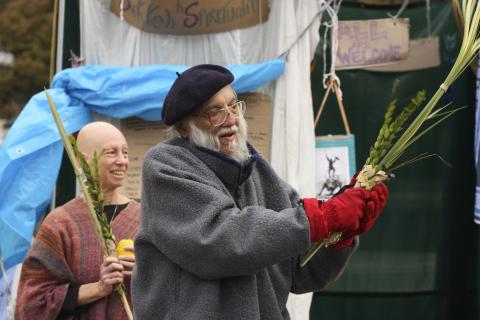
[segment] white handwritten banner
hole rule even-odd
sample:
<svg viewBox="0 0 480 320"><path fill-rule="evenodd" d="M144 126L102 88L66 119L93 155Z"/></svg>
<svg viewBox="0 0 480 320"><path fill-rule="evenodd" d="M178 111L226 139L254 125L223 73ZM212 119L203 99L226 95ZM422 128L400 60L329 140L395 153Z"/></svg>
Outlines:
<svg viewBox="0 0 480 320"><path fill-rule="evenodd" d="M351 69L368 66L390 63L396 61L407 59L409 48L409 19L374 19L370 20L339 21L338 34L338 48L336 58L336 69Z"/></svg>
<svg viewBox="0 0 480 320"><path fill-rule="evenodd" d="M122 16L127 22L136 27L147 32L163 34L185 35L190 34L203 34L223 32L246 27L265 22L268 18L269 12L268 0L147 0L112 0L111 5L111 11L118 16Z"/></svg>

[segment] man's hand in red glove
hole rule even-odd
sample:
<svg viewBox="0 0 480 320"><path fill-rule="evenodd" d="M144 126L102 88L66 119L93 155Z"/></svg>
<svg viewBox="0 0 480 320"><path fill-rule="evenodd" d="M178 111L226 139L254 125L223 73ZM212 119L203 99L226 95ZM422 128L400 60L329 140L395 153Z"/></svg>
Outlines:
<svg viewBox="0 0 480 320"><path fill-rule="evenodd" d="M303 200L305 209L310 223L310 237L312 242L316 242L324 239L333 232L342 232L344 240L334 246L336 248L343 248L351 245L353 241L354 236L370 230L386 203L388 198L388 190L384 184L379 184L370 191L362 188L354 188L346 189L341 193L326 201L321 202L314 198L307 198Z"/></svg>
<svg viewBox="0 0 480 320"><path fill-rule="evenodd" d="M384 183L377 185L372 189L371 198L367 200L366 209L364 217L360 221L360 226L358 229L351 232L348 232L342 235L343 240L336 244L331 247L338 249L342 249L351 246L355 236L369 231L373 226L376 220L382 211L388 199L388 190Z"/></svg>

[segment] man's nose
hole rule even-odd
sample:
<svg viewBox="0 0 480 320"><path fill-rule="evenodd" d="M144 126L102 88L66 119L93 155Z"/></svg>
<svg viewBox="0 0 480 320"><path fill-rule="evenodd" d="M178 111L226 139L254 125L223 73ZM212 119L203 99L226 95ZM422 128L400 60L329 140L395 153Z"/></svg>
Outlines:
<svg viewBox="0 0 480 320"><path fill-rule="evenodd" d="M227 126L225 127L231 126L235 124L236 124L236 120L237 118L231 110L230 108L227 108L227 116L223 124L223 126Z"/></svg>

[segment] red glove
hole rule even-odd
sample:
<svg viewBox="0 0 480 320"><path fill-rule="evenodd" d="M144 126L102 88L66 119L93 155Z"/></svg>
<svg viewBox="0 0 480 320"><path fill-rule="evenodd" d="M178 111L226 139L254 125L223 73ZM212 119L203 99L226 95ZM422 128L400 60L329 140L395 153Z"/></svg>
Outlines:
<svg viewBox="0 0 480 320"><path fill-rule="evenodd" d="M357 188L345 189L345 191L324 202L320 202L315 198L310 198L304 199L304 207L310 223L311 242L316 242L325 239L331 232L342 232L347 238L336 245L342 248L352 244L353 237L358 234L369 230L385 205L388 197L388 190L384 184L380 184L370 191L362 188Z"/></svg>
<svg viewBox="0 0 480 320"><path fill-rule="evenodd" d="M348 232L342 235L343 240L330 247L337 249L341 249L352 246L353 241L355 236L369 231L373 226L376 220L382 211L388 199L388 190L385 184L382 183L372 188L370 195L366 202L365 214L363 218L361 219L359 229L348 233Z"/></svg>
<svg viewBox="0 0 480 320"><path fill-rule="evenodd" d="M370 192L361 188L350 188L330 199L320 203L316 198L304 199L304 207L310 223L311 239L312 242L320 241L327 237L330 233L335 231L343 233L356 230L360 227L360 221L364 215L366 200Z"/></svg>
<svg viewBox="0 0 480 320"><path fill-rule="evenodd" d="M359 234L367 232L370 230L386 204L388 199L388 190L385 184L382 183L377 185L371 190L371 194L367 204L366 212L364 218L360 222Z"/></svg>

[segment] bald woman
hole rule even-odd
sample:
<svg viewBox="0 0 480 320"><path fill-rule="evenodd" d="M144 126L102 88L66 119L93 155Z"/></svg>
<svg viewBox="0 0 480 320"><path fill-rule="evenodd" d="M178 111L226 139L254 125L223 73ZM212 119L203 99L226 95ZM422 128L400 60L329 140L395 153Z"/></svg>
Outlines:
<svg viewBox="0 0 480 320"><path fill-rule="evenodd" d="M112 319L127 319L119 297L113 290L116 284L125 284L129 302L130 278L135 261L134 255L105 258L95 234L86 204L81 197L77 197L48 214L40 227L30 250L23 263L16 306L15 319L87 319L91 320ZM76 140L80 151L91 164L94 152L100 155L99 166L104 197L104 209L110 222L117 242L122 239L134 239L139 227L140 207L138 203L131 200L120 192L128 169L128 147L124 136L115 126L104 122L93 122L81 129ZM133 246L125 249L133 251Z"/></svg>

